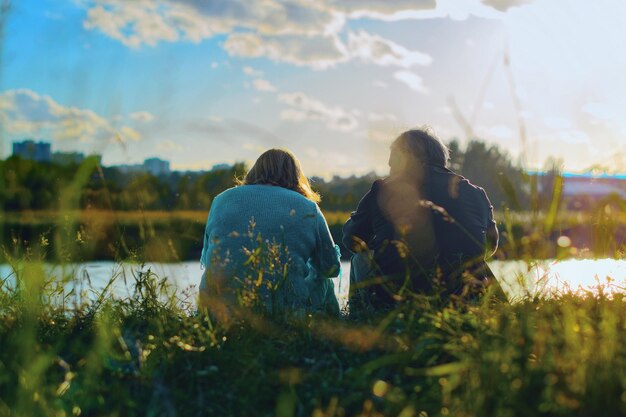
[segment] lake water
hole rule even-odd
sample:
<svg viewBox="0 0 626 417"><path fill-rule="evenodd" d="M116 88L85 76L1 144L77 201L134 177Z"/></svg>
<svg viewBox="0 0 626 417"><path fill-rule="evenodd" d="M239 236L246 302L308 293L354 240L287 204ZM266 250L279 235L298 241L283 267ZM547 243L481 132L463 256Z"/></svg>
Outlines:
<svg viewBox="0 0 626 417"><path fill-rule="evenodd" d="M495 261L488 263L510 299L518 299L526 294L544 293L549 295L567 289L597 292L600 284L604 286L604 291L613 293L626 291L626 260L606 259L572 259L557 261L538 261L531 263L520 261ZM194 304L202 271L198 262L187 262L171 264L151 263L143 265L101 261L80 264L56 265L44 265L47 275L56 280L64 279L66 294L74 290L73 299L85 301L96 298L98 293L115 277L110 287L111 293L119 297L125 297L133 294L135 278L141 271L145 272L149 269L160 278L164 278L190 305ZM335 290L343 305L346 300L349 288L349 262L343 262L342 278L334 278ZM0 283L10 286L14 284L15 271L8 265L0 265Z"/></svg>

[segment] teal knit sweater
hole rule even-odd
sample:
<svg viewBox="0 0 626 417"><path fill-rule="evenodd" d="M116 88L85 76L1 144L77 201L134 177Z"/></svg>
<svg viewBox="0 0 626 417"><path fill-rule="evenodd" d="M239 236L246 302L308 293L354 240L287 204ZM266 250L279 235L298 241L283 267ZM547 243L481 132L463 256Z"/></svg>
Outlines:
<svg viewBox="0 0 626 417"><path fill-rule="evenodd" d="M213 200L206 226L201 263L206 270L201 283L201 291L208 291L217 282L219 287L235 290L240 302L259 302L268 309L282 308L332 311L338 309L332 282L328 278L337 276L340 271L339 252L331 236L326 222L317 204L294 191L282 187L267 185L245 185L226 190Z"/></svg>

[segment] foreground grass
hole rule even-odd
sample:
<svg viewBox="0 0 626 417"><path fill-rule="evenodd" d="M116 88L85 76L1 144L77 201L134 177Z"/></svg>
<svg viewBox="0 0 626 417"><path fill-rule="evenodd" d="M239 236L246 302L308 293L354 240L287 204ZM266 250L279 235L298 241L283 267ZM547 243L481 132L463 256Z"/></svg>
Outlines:
<svg viewBox="0 0 626 417"><path fill-rule="evenodd" d="M244 311L221 323L204 314L196 315L181 307L176 296L164 296L162 282L150 274L137 276L135 295L123 300L114 300L102 292L95 302L70 311L49 305L50 285L36 265L26 269L16 290L0 286L0 415L21 416L77 415L100 416L170 415L365 416L617 416L626 414L626 300L620 295L564 294L554 299L528 299L513 305L464 305L416 295L389 314L357 320L313 316L272 319Z"/></svg>

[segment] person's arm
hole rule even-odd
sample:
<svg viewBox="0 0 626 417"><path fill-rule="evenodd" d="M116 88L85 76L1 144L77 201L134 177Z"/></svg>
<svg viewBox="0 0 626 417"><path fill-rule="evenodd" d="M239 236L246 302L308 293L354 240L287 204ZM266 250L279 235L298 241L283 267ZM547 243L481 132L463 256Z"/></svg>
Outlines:
<svg viewBox="0 0 626 417"><path fill-rule="evenodd" d="M316 251L312 260L312 264L316 271L319 277L332 278L338 275L341 267L339 251L334 242L326 221L320 209L316 206Z"/></svg>
<svg viewBox="0 0 626 417"><path fill-rule="evenodd" d="M498 248L499 234L495 221L494 220L489 226L486 232L487 244L487 257L490 257L494 255Z"/></svg>
<svg viewBox="0 0 626 417"><path fill-rule="evenodd" d="M209 253L210 241L211 232L212 232L216 224L220 209L219 206L220 196L217 196L213 201L210 208L205 229L203 241L203 248L201 257L200 261L203 268L207 268L209 266L211 254Z"/></svg>
<svg viewBox="0 0 626 417"><path fill-rule="evenodd" d="M356 211L352 212L350 217L343 227L343 237L342 241L345 247L354 253L361 251L363 242L368 243L373 236L372 217L373 211L377 203L376 198L379 181L375 181L371 188L360 201L357 207Z"/></svg>
<svg viewBox="0 0 626 417"><path fill-rule="evenodd" d="M499 241L499 233L497 228L497 224L494 215L494 210L493 206L489 200L483 188L483 191L487 205L488 216L486 234L486 257L490 257L494 255L497 250Z"/></svg>

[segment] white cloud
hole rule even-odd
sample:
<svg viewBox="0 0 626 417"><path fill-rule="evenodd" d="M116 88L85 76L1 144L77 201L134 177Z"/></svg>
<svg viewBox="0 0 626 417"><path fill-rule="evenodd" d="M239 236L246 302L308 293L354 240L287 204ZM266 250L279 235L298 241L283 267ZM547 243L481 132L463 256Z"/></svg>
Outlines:
<svg viewBox="0 0 626 417"><path fill-rule="evenodd" d="M433 7L434 0L418 1L402 1L332 2L328 3L299 0L218 0L207 3L188 0L92 0L83 25L87 30L96 30L133 48L138 48L144 45L154 46L160 42L176 42L183 41L198 42L220 35L228 35L223 47L232 56L252 58L265 57L275 61L322 70L353 59L377 65L409 68L415 65L427 65L433 60L424 53L410 50L387 39L362 31L347 34L347 43L341 40L346 24L346 13L370 11L384 14L408 9L419 10ZM253 73L247 75L260 76Z"/></svg>
<svg viewBox="0 0 626 417"><path fill-rule="evenodd" d="M260 154L268 150L264 147L258 144L249 143L245 143L241 146L244 150Z"/></svg>
<svg viewBox="0 0 626 417"><path fill-rule="evenodd" d="M259 77L263 76L263 72L254 68L250 66L246 66L242 69L245 74L250 76Z"/></svg>
<svg viewBox="0 0 626 417"><path fill-rule="evenodd" d="M31 90L25 89L7 91L0 94L0 118L4 131L12 136L25 135L39 136L62 141L73 141L86 142L116 139L129 140L141 140L141 135L133 128L126 126L117 127L110 121L90 110L61 105L49 97L40 95Z"/></svg>
<svg viewBox="0 0 626 417"><path fill-rule="evenodd" d="M403 70L394 72L394 78L410 87L413 90L420 93L427 94L428 90L423 83L423 79L418 75L410 71Z"/></svg>
<svg viewBox="0 0 626 417"><path fill-rule="evenodd" d="M378 121L397 121L398 117L394 114L388 113L376 113L372 112L368 114L368 119L375 122Z"/></svg>
<svg viewBox="0 0 626 417"><path fill-rule="evenodd" d="M219 0L208 2L200 2L193 0L135 0L131 1L113 0L93 0L90 4L84 24L85 29L96 29L130 47L138 47L144 44L153 45L159 42L168 42L185 41L198 42L222 34L228 34L240 29L250 30L257 33L269 35L285 34L316 35L324 32L325 28L334 24L336 17L332 11L316 6L312 3L293 1L288 2L267 0L250 1L246 0Z"/></svg>
<svg viewBox="0 0 626 417"><path fill-rule="evenodd" d="M421 10L430 10L436 7L436 0L330 0L329 3L338 10L348 13L356 17L362 16L375 17L382 15L392 15L401 12Z"/></svg>
<svg viewBox="0 0 626 417"><path fill-rule="evenodd" d="M281 119L295 122L310 121L322 121L330 130L345 131L354 131L358 126L358 120L352 113L337 106L330 106L320 101L307 96L304 93L298 92L296 93L283 94L279 96L279 101L286 104L291 107L282 111L280 115Z"/></svg>
<svg viewBox="0 0 626 417"><path fill-rule="evenodd" d="M376 35L372 35L364 31L360 31L356 33L349 33L348 38L348 49L351 57L359 58L365 62L372 63L382 66L396 66L404 68L409 68L418 65L428 65L432 62L432 58L428 55L417 51L412 51L391 41Z"/></svg>
<svg viewBox="0 0 626 417"><path fill-rule="evenodd" d="M154 120L154 115L146 111L142 111L138 112L130 113L129 117L133 120L146 123L151 121Z"/></svg>
<svg viewBox="0 0 626 417"><path fill-rule="evenodd" d="M139 132L132 128L127 126L122 126L118 131L116 137L117 135L117 139L121 139L123 141L137 141L141 139L141 136Z"/></svg>
<svg viewBox="0 0 626 417"><path fill-rule="evenodd" d="M264 79L256 79L253 81L253 85L256 90L266 92L272 92L276 91L276 87L273 85L268 81Z"/></svg>
<svg viewBox="0 0 626 417"><path fill-rule="evenodd" d="M81 3L87 6L87 16L83 24L87 30L96 30L131 47L139 47L143 45L155 45L160 42L172 42L183 41L198 42L222 34L231 34L241 31L262 36L297 35L311 38L338 34L344 30L347 20L363 18L385 20L434 18L447 17L463 19L472 14L483 17L493 17L512 7L527 4L529 0L453 0L283 0L213 0L207 3L194 0L86 0Z"/></svg>
<svg viewBox="0 0 626 417"><path fill-rule="evenodd" d="M157 149L161 151L168 152L179 152L183 150L184 148L179 144L171 140L164 140L157 145Z"/></svg>
<svg viewBox="0 0 626 417"><path fill-rule="evenodd" d="M99 1L94 7L89 9L87 13L87 18L83 25L87 29L98 29L106 35L121 42L127 46L136 48L143 44L152 45L162 41L174 42L181 38L181 34L176 26L172 25L168 15L161 12L159 8L159 2L147 1L141 1L123 2L111 0L112 1ZM183 31L185 26L181 25L181 30Z"/></svg>
<svg viewBox="0 0 626 417"><path fill-rule="evenodd" d="M306 37L294 35L284 36L263 37L252 33L235 33L230 35L224 44L224 48L230 55L239 57L252 58L266 57L277 62L283 62L299 66L308 66L314 69L326 69L348 60L348 55L345 47L337 37L328 36Z"/></svg>
<svg viewBox="0 0 626 417"><path fill-rule="evenodd" d="M506 11L513 7L517 7L525 5L533 2L533 0L482 0L482 3L500 11Z"/></svg>

